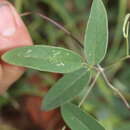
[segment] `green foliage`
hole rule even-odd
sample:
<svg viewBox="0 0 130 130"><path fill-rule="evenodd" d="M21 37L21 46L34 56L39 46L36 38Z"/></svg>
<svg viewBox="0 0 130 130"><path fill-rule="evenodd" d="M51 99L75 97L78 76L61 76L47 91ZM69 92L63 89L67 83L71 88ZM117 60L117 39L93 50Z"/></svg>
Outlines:
<svg viewBox="0 0 130 130"><path fill-rule="evenodd" d="M80 130L78 129L87 130L103 130L105 129L101 126L92 118L87 114L83 113L78 107L71 104L63 105L64 104L73 100L81 93L85 86L89 85L90 74L86 67L87 67L88 67L91 72L93 68L95 67L91 65L96 65L99 64L104 57L106 52L107 45L108 39L108 23L106 12L103 4L101 0L94 0L92 6L88 23L87 30L85 36L85 54L87 58L87 63L83 63L83 59L77 54L74 52L64 48L39 45L23 47L14 49L10 51L9 51L2 56L2 59L6 62L15 65L22 66L37 70L50 72L69 73L70 74L67 74L55 84L45 97L45 98L42 105L42 109L49 110L59 107L62 105L62 114L64 118L64 119L70 127L74 130ZM99 73L92 84L88 90L87 88L88 94L90 90L91 90L95 83L100 73ZM85 94L83 97L79 106L81 106L84 101L85 100L87 95ZM82 69L83 65L87 66ZM54 5L56 1L54 1L53 3ZM102 17L102 20L99 19ZM92 68L90 68L90 64Z"/></svg>
<svg viewBox="0 0 130 130"><path fill-rule="evenodd" d="M62 116L69 127L75 130L93 130L104 129L97 121L88 114L89 112L93 114L105 127L106 130L129 130L129 110L128 111L129 106L125 107L127 103L126 97L130 102L130 95L129 80L130 69L129 68L129 62L123 62L130 57L129 54L129 46L128 35L125 37L126 41L123 41L122 37L122 24L127 8L127 0L121 0L117 1L109 0L88 0L77 0L73 1L67 0L40 0L38 1L32 0L30 9L30 1L17 0L15 4L19 12L22 12L21 8L31 11L38 10L53 19L65 25L71 32L68 31L72 39L63 34L63 32L59 31L48 23L37 16L33 14L29 17L24 17L32 36L34 42L42 44L46 43L51 46L40 45L40 46L35 45L30 47L24 47L12 50L3 55L2 58L8 63L26 67L42 71L63 73L67 73L59 80L52 87L43 99L42 109L49 110L59 107L61 107ZM38 91L25 83L25 85L21 84L15 92L12 88L11 94L13 95L12 90L16 95L29 94L44 95L43 93ZM76 39L82 39L82 31L83 33L86 20L88 21L84 39L84 51L75 44ZM104 2L108 10L108 15L110 24L109 29L110 34L109 38L110 46L109 46L107 55L106 55L108 40L108 23L107 14L103 2ZM129 26L129 17L125 20L124 29L128 33ZM8 101L10 97L8 99L4 98L1 98L1 105L12 101ZM56 50L56 53L60 51L62 53L54 58L53 55L52 50ZM68 48L74 51L66 49L52 46L60 46ZM89 17L89 7L92 1L92 5ZM25 53L31 49L32 51L29 55ZM98 79L97 71L102 76ZM120 97L113 96L113 91ZM90 73L92 73L91 82L89 82L90 77ZM127 49L123 43L127 42ZM99 65L102 61L103 68ZM118 19L117 18L117 12L119 12ZM123 95L119 90L123 91L124 95ZM43 74L47 74L44 72L39 72ZM76 105L71 104L71 102L75 103ZM40 75L43 79L44 75ZM62 42L64 44L57 44ZM77 54L78 52L82 57ZM109 65L114 62L110 67ZM110 79L111 83L107 80ZM119 3L119 9L117 6ZM119 24L115 26L117 22ZM31 74L27 75L28 76L33 75ZM123 102L121 100L123 96ZM127 56L123 55L127 54Z"/></svg>
<svg viewBox="0 0 130 130"><path fill-rule="evenodd" d="M108 42L108 23L106 11L103 4L101 0L94 0L92 6L89 19L88 22L87 28L86 30L84 43L85 45L85 53L87 58L87 62L92 65L99 64L103 59L106 53L107 46Z"/></svg>
<svg viewBox="0 0 130 130"><path fill-rule="evenodd" d="M47 94L45 97L44 101L42 107L43 105L43 109L48 110L53 109L60 106L65 103L71 101L72 99L80 94L84 88L84 87L88 85L90 77L90 72L85 69L87 68L82 68L84 69L81 69L72 73L68 74L67 74L57 82Z"/></svg>
<svg viewBox="0 0 130 130"><path fill-rule="evenodd" d="M80 108L75 105L71 104L66 104L61 107L61 112L63 117L65 121L72 130L106 130L93 118L87 113L83 112Z"/></svg>
<svg viewBox="0 0 130 130"><path fill-rule="evenodd" d="M64 73L68 73L76 70L82 67L83 62L81 57L77 54L69 50L61 48L56 47L42 46L39 45L35 46L30 46L19 48L17 48L8 52L2 56L2 59L7 62L11 64L18 65L18 66L22 66L38 70L42 71L55 72Z"/></svg>

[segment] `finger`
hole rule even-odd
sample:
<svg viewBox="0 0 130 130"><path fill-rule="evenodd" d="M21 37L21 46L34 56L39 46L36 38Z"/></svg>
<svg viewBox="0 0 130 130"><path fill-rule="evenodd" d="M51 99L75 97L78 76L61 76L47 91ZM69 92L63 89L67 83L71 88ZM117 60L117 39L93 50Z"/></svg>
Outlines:
<svg viewBox="0 0 130 130"><path fill-rule="evenodd" d="M23 22L16 11L10 3L4 0L0 0L0 19L1 17L0 24L0 55L6 52L7 50L18 47L23 46L31 45L32 43L32 41L26 28ZM25 69L23 68L10 65L7 64L2 61L0 61L0 94L3 94L11 84L15 82L23 73Z"/></svg>

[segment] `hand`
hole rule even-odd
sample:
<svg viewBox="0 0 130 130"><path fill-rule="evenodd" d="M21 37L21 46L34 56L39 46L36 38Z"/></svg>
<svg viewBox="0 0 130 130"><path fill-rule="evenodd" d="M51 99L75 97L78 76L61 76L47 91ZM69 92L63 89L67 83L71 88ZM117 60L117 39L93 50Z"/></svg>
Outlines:
<svg viewBox="0 0 130 130"><path fill-rule="evenodd" d="M11 49L14 48L22 46L32 45L32 41L26 28L20 17L16 11L10 3L5 0L0 0L0 55L1 55L6 52L6 51ZM0 95L4 93L8 88L8 87L16 81L22 75L25 70L25 68L15 66L7 64L0 60Z"/></svg>

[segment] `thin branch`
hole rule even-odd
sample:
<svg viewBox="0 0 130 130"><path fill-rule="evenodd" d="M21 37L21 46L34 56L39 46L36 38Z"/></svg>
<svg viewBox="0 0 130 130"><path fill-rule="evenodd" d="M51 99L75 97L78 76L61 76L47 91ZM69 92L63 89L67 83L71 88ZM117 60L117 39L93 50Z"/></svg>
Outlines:
<svg viewBox="0 0 130 130"><path fill-rule="evenodd" d="M129 23L130 19L129 21L130 17L130 13L126 15L123 26L123 34L124 38L127 38L129 33Z"/></svg>
<svg viewBox="0 0 130 130"><path fill-rule="evenodd" d="M130 17L130 13L126 15L123 26L123 35L126 40L126 56L130 55L129 54L129 33L130 21L129 22Z"/></svg>
<svg viewBox="0 0 130 130"><path fill-rule="evenodd" d="M128 109L130 110L130 106L128 102L124 96L119 90L120 89L115 88L109 81L105 73L104 72L103 68L99 65L98 64L98 69L99 67L100 72L102 75L105 81L110 88L115 92L116 92L123 102Z"/></svg>
<svg viewBox="0 0 130 130"><path fill-rule="evenodd" d="M89 88L80 102L78 106L81 107L82 105L85 101L88 96L94 87L97 80L100 74L100 72L98 72L93 81Z"/></svg>
<svg viewBox="0 0 130 130"><path fill-rule="evenodd" d="M20 15L22 16L26 16L34 14L41 17L42 18L47 21L51 23L57 27L57 28L61 30L66 34L71 37L74 41L76 41L77 44L82 48L83 48L83 46L81 42L69 31L62 25L57 22L54 20L50 18L45 15L38 12L27 12Z"/></svg>
<svg viewBox="0 0 130 130"><path fill-rule="evenodd" d="M21 17L30 15L32 13L30 12L24 12L26 13L21 13L20 15Z"/></svg>

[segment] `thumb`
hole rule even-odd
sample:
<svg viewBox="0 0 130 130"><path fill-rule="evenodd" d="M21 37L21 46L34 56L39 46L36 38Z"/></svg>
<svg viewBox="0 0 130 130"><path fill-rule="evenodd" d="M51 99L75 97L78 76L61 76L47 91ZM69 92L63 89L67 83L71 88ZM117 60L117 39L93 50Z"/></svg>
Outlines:
<svg viewBox="0 0 130 130"><path fill-rule="evenodd" d="M0 19L1 17L0 24L0 55L1 55L6 52L6 51L11 49L14 48L22 46L32 45L32 41L26 28L23 22L18 14L12 5L8 2L4 0L0 0ZM2 61L0 61L0 94L3 94L11 84L15 82L23 73L25 69L20 67L13 66L5 63Z"/></svg>

